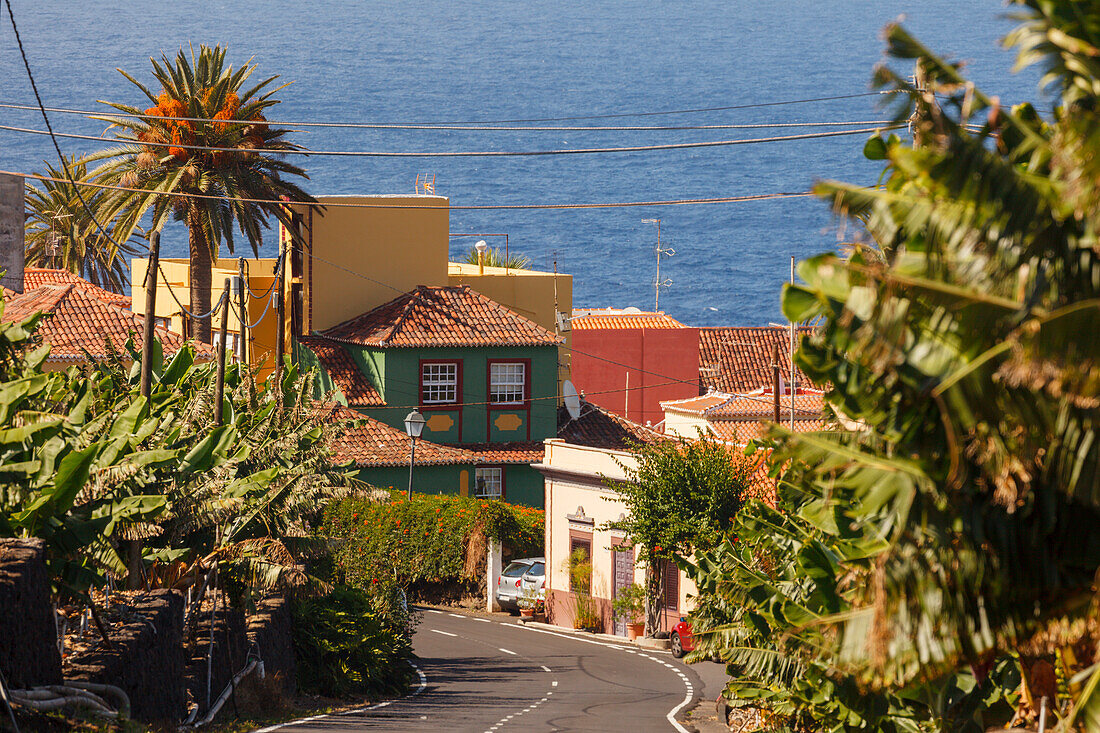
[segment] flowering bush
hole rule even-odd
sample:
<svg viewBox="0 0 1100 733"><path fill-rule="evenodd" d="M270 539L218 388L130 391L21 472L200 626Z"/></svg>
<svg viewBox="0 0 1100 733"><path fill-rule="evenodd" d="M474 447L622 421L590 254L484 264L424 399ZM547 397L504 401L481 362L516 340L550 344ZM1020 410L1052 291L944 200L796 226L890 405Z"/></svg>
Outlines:
<svg viewBox="0 0 1100 733"><path fill-rule="evenodd" d="M499 501L453 496L417 494L410 502L401 492L394 492L385 500L362 496L351 497L335 503L326 511L325 527L329 536L340 541L334 557L335 572L349 584L369 588L396 583L404 587L417 583L477 580L484 572L485 549L489 540L498 539L514 557L542 554L544 535L544 511Z"/></svg>

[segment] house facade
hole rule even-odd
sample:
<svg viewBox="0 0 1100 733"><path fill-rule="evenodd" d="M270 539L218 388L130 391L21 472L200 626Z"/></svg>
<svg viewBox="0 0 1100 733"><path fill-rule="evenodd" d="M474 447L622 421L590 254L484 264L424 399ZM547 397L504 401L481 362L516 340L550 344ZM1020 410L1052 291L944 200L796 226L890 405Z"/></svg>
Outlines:
<svg viewBox="0 0 1100 733"><path fill-rule="evenodd" d="M634 583L644 584L646 567L636 560L637 551L619 531L607 529L607 523L624 518L629 509L613 486L629 481L627 471L637 464L630 451L631 445L668 440L659 433L622 418L585 401L576 420L563 415L560 437L546 441L544 458L537 468L545 479L546 505L545 541L547 610L551 623L571 628L576 616L576 589L572 587L568 570L568 559L574 551L581 550L591 559L593 572L589 591L600 619L600 631L626 636L625 621L614 619L611 602L622 589ZM660 629L668 631L689 609L697 588L673 563L663 563L660 569L662 593Z"/></svg>
<svg viewBox="0 0 1100 733"><path fill-rule="evenodd" d="M542 441L557 434L558 356L559 338L553 333L466 286L421 286L365 313L301 340L300 360L319 369L318 395L331 391L354 411L403 432L405 416L415 408L427 418L421 441L463 450L469 464L439 475L430 485L414 475L414 489L495 498L537 507L543 504L542 477L529 465L542 459ZM390 485L393 477L374 466L364 465L359 478L376 485Z"/></svg>
<svg viewBox="0 0 1100 733"><path fill-rule="evenodd" d="M698 397L661 403L665 413L665 433L691 439L707 436L732 444L743 445L764 435L775 416L775 393L770 389L763 389L737 394L713 391ZM796 432L812 432L826 429L831 423L825 411L823 391L807 387L779 392L780 423Z"/></svg>

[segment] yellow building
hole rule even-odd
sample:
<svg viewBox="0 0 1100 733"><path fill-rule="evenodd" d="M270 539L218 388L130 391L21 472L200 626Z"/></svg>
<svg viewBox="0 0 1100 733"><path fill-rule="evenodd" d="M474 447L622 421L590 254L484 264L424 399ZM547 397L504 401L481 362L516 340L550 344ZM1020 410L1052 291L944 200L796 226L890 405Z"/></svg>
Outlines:
<svg viewBox="0 0 1100 733"><path fill-rule="evenodd" d="M478 266L449 262L449 199L432 195L320 196L321 210L294 204L295 223L288 229L280 226L279 236L287 255L285 295L287 335L307 335L322 331L373 309L421 286L468 286L566 339L561 351L559 382L568 377L569 334L565 332L572 307L572 276L544 272L487 267L480 273ZM246 349L250 363L261 371L261 378L271 370L275 339L274 306L268 307L278 258L246 259L248 321L257 325L250 329ZM173 331L184 334L184 320L167 287L189 309L189 265L185 259L161 259L162 276L158 277L156 316L165 318ZM217 259L212 280L212 304L221 296L224 279L238 274L238 259ZM147 264L145 259L133 259L132 288L134 313L143 313L145 300L142 288ZM240 332L240 318L231 310L229 329L235 334ZM286 338L286 350L290 354L291 338Z"/></svg>

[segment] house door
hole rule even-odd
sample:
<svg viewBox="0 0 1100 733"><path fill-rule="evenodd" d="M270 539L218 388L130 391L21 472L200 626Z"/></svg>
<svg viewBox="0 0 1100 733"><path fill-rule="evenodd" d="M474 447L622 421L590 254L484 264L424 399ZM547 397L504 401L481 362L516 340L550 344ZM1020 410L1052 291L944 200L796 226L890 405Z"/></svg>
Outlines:
<svg viewBox="0 0 1100 733"><path fill-rule="evenodd" d="M620 590L631 585L634 581L634 551L632 547L623 551L617 550L613 552L613 599L619 595ZM616 618L614 624L614 635L627 636L626 619Z"/></svg>

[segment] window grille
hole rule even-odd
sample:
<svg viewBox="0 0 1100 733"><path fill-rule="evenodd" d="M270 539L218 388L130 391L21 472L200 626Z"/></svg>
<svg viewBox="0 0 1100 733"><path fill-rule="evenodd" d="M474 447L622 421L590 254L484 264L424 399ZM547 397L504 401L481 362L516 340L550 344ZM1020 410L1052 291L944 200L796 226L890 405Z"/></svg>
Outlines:
<svg viewBox="0 0 1100 733"><path fill-rule="evenodd" d="M503 469L499 467L491 467L487 468L477 468L475 475L475 493L478 498L501 498L503 491Z"/></svg>
<svg viewBox="0 0 1100 733"><path fill-rule="evenodd" d="M421 382L423 404L437 404L457 402L458 394L458 363L430 363L422 365L422 375Z"/></svg>
<svg viewBox="0 0 1100 733"><path fill-rule="evenodd" d="M490 367L490 401L495 404L515 404L523 402L525 395L525 363L492 363Z"/></svg>

